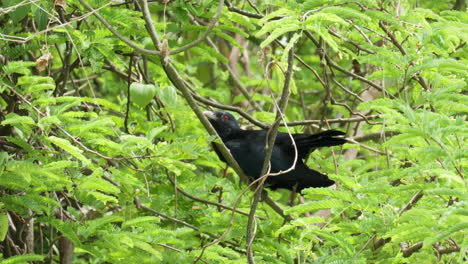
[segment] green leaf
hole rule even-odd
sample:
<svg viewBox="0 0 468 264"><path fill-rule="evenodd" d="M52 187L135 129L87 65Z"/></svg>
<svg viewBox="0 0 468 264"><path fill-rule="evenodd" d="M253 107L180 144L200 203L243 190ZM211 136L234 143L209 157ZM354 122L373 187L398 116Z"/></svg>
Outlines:
<svg viewBox="0 0 468 264"><path fill-rule="evenodd" d="M22 148L27 151L27 152L32 153L35 151L31 145L29 143L24 140L18 137L6 137L7 141L12 143Z"/></svg>
<svg viewBox="0 0 468 264"><path fill-rule="evenodd" d="M2 243L5 238L8 231L8 217L6 213L7 212L0 212L0 243L1 241Z"/></svg>
<svg viewBox="0 0 468 264"><path fill-rule="evenodd" d="M223 32L220 29L216 28L213 31L213 32L215 35L220 37L227 41L238 48L242 50L243 49L241 45L240 45L238 41L230 35Z"/></svg>
<svg viewBox="0 0 468 264"><path fill-rule="evenodd" d="M307 212L312 212L321 209L328 209L332 208L341 207L343 203L341 200L335 199L328 199L324 200L316 201L312 202L308 202L285 210L285 214L299 214Z"/></svg>
<svg viewBox="0 0 468 264"><path fill-rule="evenodd" d="M96 191L87 191L86 194L91 196L97 201L99 201L103 203L104 204L111 203L115 203L117 204L119 202L117 198L113 196L109 195Z"/></svg>
<svg viewBox="0 0 468 264"><path fill-rule="evenodd" d="M352 8L335 6L336 7L329 7L325 8L320 12L327 13L331 13L336 15L344 19L354 19L362 21L370 21L371 19L370 17L366 15L362 12Z"/></svg>
<svg viewBox="0 0 468 264"><path fill-rule="evenodd" d="M298 229L296 228L307 227L314 228L314 227L310 227L312 224L323 223L325 222L324 218L323 218L319 216L309 216L311 217L299 218L294 220L290 222L290 223L283 226L275 232L275 236L278 236L287 232L288 231ZM317 226L316 226L317 229L319 227Z"/></svg>
<svg viewBox="0 0 468 264"><path fill-rule="evenodd" d="M35 12L35 21L37 25L37 27L39 31L44 30L47 26L48 19L48 15L42 8L38 8Z"/></svg>
<svg viewBox="0 0 468 264"><path fill-rule="evenodd" d="M17 161L13 160L9 162L8 161L6 169L0 176L0 185L15 189L23 189L28 187L31 182L32 178L31 174L33 170L37 167L29 161Z"/></svg>
<svg viewBox="0 0 468 264"><path fill-rule="evenodd" d="M29 67L37 66L35 62L14 61L13 61L9 63L8 63L5 68L5 74L9 74L16 73L26 75L30 75L31 73L31 69L30 71Z"/></svg>
<svg viewBox="0 0 468 264"><path fill-rule="evenodd" d="M49 128L53 125L60 125L61 123L60 119L56 116L47 116L42 118L41 118L38 123L38 127L42 128L40 129L45 129Z"/></svg>
<svg viewBox="0 0 468 264"><path fill-rule="evenodd" d="M296 43L302 35L302 34L296 32L291 38L288 43L285 47L283 51L283 53L281 61L285 64L287 64L287 62L288 54L290 50ZM291 90L293 94L296 94L298 92L295 90ZM294 80L293 78L292 80Z"/></svg>
<svg viewBox="0 0 468 264"><path fill-rule="evenodd" d="M143 108L147 106L151 101L156 94L157 90L156 86L152 84L131 83L130 88L130 92L132 100L141 107Z"/></svg>
<svg viewBox="0 0 468 264"><path fill-rule="evenodd" d="M30 263L34 261L42 261L44 260L44 256L35 254L24 254L22 255L14 256L4 260L2 260L1 264L25 264Z"/></svg>
<svg viewBox="0 0 468 264"><path fill-rule="evenodd" d="M98 190L98 191L105 192L113 194L116 194L120 192L120 189L114 185L107 181L101 178L95 177L87 177L79 184L79 189Z"/></svg>
<svg viewBox="0 0 468 264"><path fill-rule="evenodd" d="M54 200L45 196L42 196L38 194L32 193L28 193L24 195L8 196L0 197L1 200L4 201L10 211L14 208L17 210L31 210L39 214L44 214L50 212L51 208L55 208L59 206L57 202Z"/></svg>
<svg viewBox="0 0 468 264"><path fill-rule="evenodd" d="M347 201L351 202L357 199L353 196L351 192L343 190L336 190L328 188L307 188L302 191L302 192L305 197L312 198L316 195L320 196L320 199L326 199L327 195L329 197L337 198L346 201Z"/></svg>
<svg viewBox="0 0 468 264"><path fill-rule="evenodd" d="M29 4L25 4L21 5L12 11L13 12L8 13L12 20L14 24L15 24L19 23L22 19L26 17L31 8L31 5ZM7 1L2 1L5 3L5 7L12 6L18 4L22 2L21 0L11 0ZM6 4L7 2L8 4L8 5Z"/></svg>
<svg viewBox="0 0 468 264"><path fill-rule="evenodd" d="M297 21L293 21L296 23L291 23L275 29L271 33L260 45L261 48L264 48L279 37L285 34L286 33L296 31L300 29L301 27Z"/></svg>
<svg viewBox="0 0 468 264"><path fill-rule="evenodd" d="M255 112L253 116L254 118L266 123L271 123L275 120L276 114L269 112Z"/></svg>
<svg viewBox="0 0 468 264"><path fill-rule="evenodd" d="M156 260L162 260L162 256L160 252L156 250L149 244L143 241L137 241L139 240L135 241L134 242L135 247L136 247L149 253L155 257L158 259Z"/></svg>
<svg viewBox="0 0 468 264"><path fill-rule="evenodd" d="M266 15L261 19L258 22L258 24L263 25L269 21L269 20L278 16L290 15L295 14L293 11L286 8L283 8L276 10Z"/></svg>
<svg viewBox="0 0 468 264"><path fill-rule="evenodd" d="M55 84L54 80L50 77L38 76L21 76L18 80L18 85L21 85L24 89L26 93L34 93L42 95L43 92L47 90L54 90L55 88Z"/></svg>
<svg viewBox="0 0 468 264"><path fill-rule="evenodd" d="M81 224L79 223L75 223L65 222L58 219L51 217L47 217L46 216L38 218L38 221L49 224L53 227L57 229L61 234L69 239L78 247L82 244L80 241L80 239L76 233L77 226Z"/></svg>
<svg viewBox="0 0 468 264"><path fill-rule="evenodd" d="M173 107L177 106L178 101L177 92L175 87L171 85L161 89L158 89L158 94L161 100L162 101L169 106Z"/></svg>
<svg viewBox="0 0 468 264"><path fill-rule="evenodd" d="M7 163L9 157L8 153L4 152L0 152L0 176L1 176L4 170Z"/></svg>
<svg viewBox="0 0 468 264"><path fill-rule="evenodd" d="M326 230L313 229L310 231L326 239L334 242L345 250L345 251L349 256L353 256L354 251L352 245L348 243L346 239L338 234L334 234L326 231Z"/></svg>
<svg viewBox="0 0 468 264"><path fill-rule="evenodd" d="M87 226L83 227L81 231L82 235L86 238L97 233L101 231L100 229L104 229L108 224L116 222L122 222L123 220L124 219L120 216L112 215L107 215L87 222Z"/></svg>
<svg viewBox="0 0 468 264"><path fill-rule="evenodd" d="M460 222L462 223L458 223L453 226L444 229L435 237L428 237L427 239L429 244L432 244L436 242L442 242L450 237L455 235L458 232L462 233L467 230L468 230L468 222Z"/></svg>
<svg viewBox="0 0 468 264"><path fill-rule="evenodd" d="M151 216L142 216L144 217L139 217L126 221L122 224L122 228L124 228L132 226L137 226L143 223L158 223L160 222L160 218L159 217Z"/></svg>
<svg viewBox="0 0 468 264"><path fill-rule="evenodd" d="M243 26L244 27L249 30L253 30L255 29L255 25L254 25L249 17L238 14L234 12L224 13L223 11L222 15L225 15L232 21Z"/></svg>
<svg viewBox="0 0 468 264"><path fill-rule="evenodd" d="M34 120L31 117L27 116L21 116L14 113L11 113L7 115L5 120L0 123L2 125L11 125L15 126L22 125L31 125L31 126L36 124Z"/></svg>
<svg viewBox="0 0 468 264"><path fill-rule="evenodd" d="M73 156L84 163L86 165L90 163L92 162L80 153L84 152L80 149L74 146L68 141L64 139L53 136L51 136L47 138L50 142L56 145L72 155Z"/></svg>

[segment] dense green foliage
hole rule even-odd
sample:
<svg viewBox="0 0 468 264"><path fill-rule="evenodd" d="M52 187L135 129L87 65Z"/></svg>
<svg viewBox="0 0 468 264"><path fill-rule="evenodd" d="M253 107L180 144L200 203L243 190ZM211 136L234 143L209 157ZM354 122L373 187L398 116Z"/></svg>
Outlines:
<svg viewBox="0 0 468 264"><path fill-rule="evenodd" d="M101 1L97 0L35 1L1 1L0 18L0 259L3 263L230 263L246 263L246 231L248 215L232 212L232 208L249 213L253 194L232 170L219 161L208 143L213 140L195 114L198 108L237 106L242 125L254 127L248 118L267 125L275 120L275 104L283 90L289 50L293 49L296 56L289 103L285 114L291 131L312 133L329 127L346 131L351 142L340 148L317 150L310 155L307 165L327 174L338 183L337 189L304 189L302 204L286 190L269 191L269 196L279 203L288 217L284 218L262 201L256 213L253 253L258 263L464 263L468 249L467 166L466 96L468 21L465 1L432 0L372 1L368 0L218 1L152 1L148 4L154 26L145 21L143 1ZM186 104L195 97L197 104ZM177 73L167 71L171 66Z"/></svg>

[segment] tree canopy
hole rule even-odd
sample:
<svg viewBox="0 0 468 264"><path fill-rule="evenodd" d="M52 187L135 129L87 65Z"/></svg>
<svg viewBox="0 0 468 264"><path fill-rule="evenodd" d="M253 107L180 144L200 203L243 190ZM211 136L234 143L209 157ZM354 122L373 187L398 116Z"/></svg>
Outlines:
<svg viewBox="0 0 468 264"><path fill-rule="evenodd" d="M455 0L314 0L268 1L100 0L7 0L0 3L0 263L433 263L465 263L468 246L467 168L466 81L468 70L468 18L465 1ZM307 188L299 197L287 190L267 190L260 184L246 182L245 176L225 147L221 150L230 167L221 162L211 148L210 142L221 142L202 112L208 109L221 109L233 113L245 129L269 129L272 141L277 131L292 133L316 133L330 128L346 132L348 142L343 147L325 148L311 152L306 162L309 167L325 173L337 183L335 188Z"/></svg>

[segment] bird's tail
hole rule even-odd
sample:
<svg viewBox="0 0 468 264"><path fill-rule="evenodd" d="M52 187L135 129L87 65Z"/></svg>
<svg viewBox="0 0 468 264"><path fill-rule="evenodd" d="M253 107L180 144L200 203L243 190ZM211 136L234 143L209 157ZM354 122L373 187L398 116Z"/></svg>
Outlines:
<svg viewBox="0 0 468 264"><path fill-rule="evenodd" d="M296 144L298 145L307 146L307 148L315 148L341 145L347 142L344 137L345 133L340 131L334 130L330 130L312 135L301 135L301 137L296 139Z"/></svg>

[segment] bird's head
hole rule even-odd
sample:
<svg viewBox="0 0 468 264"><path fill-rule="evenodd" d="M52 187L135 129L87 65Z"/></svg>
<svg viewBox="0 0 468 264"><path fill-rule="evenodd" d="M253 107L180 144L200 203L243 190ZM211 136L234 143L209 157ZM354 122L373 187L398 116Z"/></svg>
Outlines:
<svg viewBox="0 0 468 264"><path fill-rule="evenodd" d="M215 129L220 136L221 138L225 137L234 131L241 129L237 121L232 114L218 110L214 110L216 111L207 111L203 112Z"/></svg>

